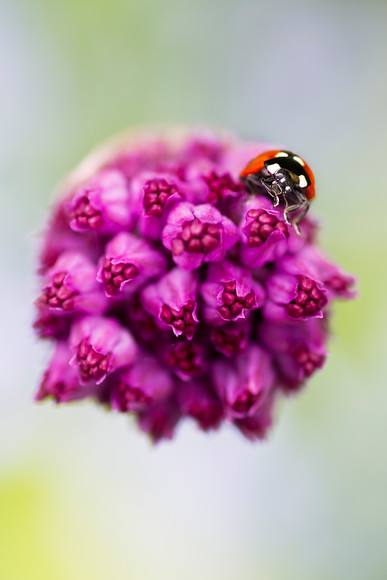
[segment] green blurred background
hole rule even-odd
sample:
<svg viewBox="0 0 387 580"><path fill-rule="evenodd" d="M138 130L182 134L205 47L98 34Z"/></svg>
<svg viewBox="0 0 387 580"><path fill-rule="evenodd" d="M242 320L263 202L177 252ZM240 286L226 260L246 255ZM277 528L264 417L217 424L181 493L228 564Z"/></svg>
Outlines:
<svg viewBox="0 0 387 580"><path fill-rule="evenodd" d="M66 0L0 0L0 174L1 360L0 403L0 579L5 580L155 580L309 580L384 580L387 576L387 350L386 253L387 157L387 3L346 1L180 0ZM88 404L61 408L32 405L31 398L47 354L30 332L31 302L37 293L33 273L37 238L55 184L97 142L126 127L163 122L172 124L198 122L224 126L244 136L282 142L308 159L316 174L319 194L313 208L323 224L322 243L333 258L359 278L359 300L336 306L328 364L301 395L281 406L277 424L267 444L252 445L227 427L209 437L184 424L174 442L153 449L124 417L105 413Z"/></svg>

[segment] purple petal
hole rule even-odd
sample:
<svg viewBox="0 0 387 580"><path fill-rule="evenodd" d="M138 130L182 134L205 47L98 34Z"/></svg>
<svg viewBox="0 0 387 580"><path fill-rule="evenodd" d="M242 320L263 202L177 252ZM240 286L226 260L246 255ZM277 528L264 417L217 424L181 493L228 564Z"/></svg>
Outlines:
<svg viewBox="0 0 387 580"><path fill-rule="evenodd" d="M196 341L186 341L180 340L180 341L165 345L161 350L161 355L169 369L178 377L184 381L201 376L208 370L208 364L206 358L206 353L202 344Z"/></svg>
<svg viewBox="0 0 387 580"><path fill-rule="evenodd" d="M227 251L236 243L239 237L238 229L233 222L224 216L215 208L209 204L195 205L184 202L176 205L169 215L166 225L162 233L162 240L165 247L171 251L175 263L185 270L192 270L198 268L204 262L220 261Z"/></svg>
<svg viewBox="0 0 387 580"><path fill-rule="evenodd" d="M133 291L143 284L146 280L162 274L166 269L166 261L163 255L145 241L127 232L120 232L107 244L104 256L100 261L97 278L104 286L106 294L110 296L117 294L122 291L125 287L131 287Z"/></svg>
<svg viewBox="0 0 387 580"><path fill-rule="evenodd" d="M184 335L190 340L194 335L198 321L196 313L197 307L197 294L198 278L196 273L190 272L176 268L161 278L159 282L148 285L142 293L142 303L145 309L157 319L161 323L161 327L165 329L165 325L169 325L176 336Z"/></svg>
<svg viewBox="0 0 387 580"><path fill-rule="evenodd" d="M242 222L242 231L244 244L242 254L242 259L244 264L252 268L258 268L267 263L276 261L287 252L289 247L288 237L298 235L288 227L283 218L283 211L280 207L273 209L270 201L267 198L260 196L255 197L246 204L244 216Z"/></svg>
<svg viewBox="0 0 387 580"><path fill-rule="evenodd" d="M70 365L70 361L72 354L65 341L56 343L54 352L48 367L44 374L37 393L34 400L39 401L49 398L53 398L57 403L64 402L74 399L76 394L83 390L86 396L87 390L82 388L78 379L78 375L75 369Z"/></svg>
<svg viewBox="0 0 387 580"><path fill-rule="evenodd" d="M93 312L103 312L107 306L106 300L97 283L96 278L96 268L91 261L79 252L69 251L60 255L53 267L48 270L45 277L46 282L38 302L45 307L66 312L78 311Z"/></svg>
<svg viewBox="0 0 387 580"><path fill-rule="evenodd" d="M226 413L229 418L235 417L240 418L253 414L263 402L273 382L273 373L270 363L270 359L266 352L261 349L257 346L251 346L248 352L237 356L234 364L228 361L222 360L216 361L213 366L213 378L216 390L226 409Z"/></svg>
<svg viewBox="0 0 387 580"><path fill-rule="evenodd" d="M224 261L216 264L213 264L209 267L207 279L201 286L201 294L206 305L204 312L206 320L211 324L215 324L223 323L228 320L236 320L240 318L245 318L248 311L261 307L264 300L264 291L258 282L253 282L250 271L242 268L228 261Z"/></svg>
<svg viewBox="0 0 387 580"><path fill-rule="evenodd" d="M356 280L353 276L349 275L344 272L333 263L326 259L318 249L310 245L306 245L298 254L297 259L294 257L285 259L281 265L284 271L300 273L298 272L301 270L323 284L329 296L334 297L352 298L357 295L354 287Z"/></svg>
<svg viewBox="0 0 387 580"><path fill-rule="evenodd" d="M210 384L203 380L201 382L193 381L185 382L179 385L178 396L180 406L184 415L192 417L203 431L218 429L224 416L223 409L220 401L214 392Z"/></svg>
<svg viewBox="0 0 387 580"><path fill-rule="evenodd" d="M138 423L141 430L150 436L152 443L156 444L157 443L164 439L172 439L176 427L181 415L181 413L177 404L173 399L155 405L143 411L140 411L138 415Z"/></svg>
<svg viewBox="0 0 387 580"><path fill-rule="evenodd" d="M122 370L117 377L115 383L115 387L112 394L113 400L113 407L122 412L143 410L154 404L159 403L168 398L172 392L173 388L173 380L171 376L157 361L153 356L143 354L133 365Z"/></svg>
<svg viewBox="0 0 387 580"><path fill-rule="evenodd" d="M93 380L98 384L104 380L107 374L118 368L130 364L137 354L137 346L131 334L114 319L95 316L88 316L74 322L69 341L70 347L74 352L71 362L72 366L77 367L81 384L85 384L88 380Z"/></svg>
<svg viewBox="0 0 387 580"><path fill-rule="evenodd" d="M253 414L240 419L234 419L233 423L241 432L246 438L253 442L255 441L264 439L267 435L268 431L272 425L273 419L273 411L275 400L274 392L270 392L266 397L264 402Z"/></svg>
<svg viewBox="0 0 387 580"><path fill-rule="evenodd" d="M278 304L286 304L292 301L297 295L298 281L295 276L284 274L274 274L267 280L265 285L268 293L268 298L272 301Z"/></svg>
<svg viewBox="0 0 387 580"><path fill-rule="evenodd" d="M266 287L269 299L266 303L263 310L265 318L277 322L281 320L281 306L282 308L282 318L285 322L288 319L306 320L312 317L323 318L323 309L326 305L328 301L327 293L322 284L315 280L302 274L295 276L287 274L273 274L266 282Z"/></svg>
<svg viewBox="0 0 387 580"><path fill-rule="evenodd" d="M76 231L92 231L113 232L122 227L133 228L135 215L131 213L130 193L125 179L121 172L112 169L102 171L88 181L77 187L68 204L68 215L71 228Z"/></svg>

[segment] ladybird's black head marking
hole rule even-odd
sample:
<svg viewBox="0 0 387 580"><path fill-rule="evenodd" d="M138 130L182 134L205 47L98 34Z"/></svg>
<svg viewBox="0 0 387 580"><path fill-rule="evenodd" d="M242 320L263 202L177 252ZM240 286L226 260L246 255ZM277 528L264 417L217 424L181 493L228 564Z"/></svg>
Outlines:
<svg viewBox="0 0 387 580"><path fill-rule="evenodd" d="M281 169L287 171L290 175L295 186L297 185L301 188L305 188L311 185L311 180L303 161L300 157L288 151L281 152L275 157L265 162L265 166L269 173L274 174L278 173Z"/></svg>

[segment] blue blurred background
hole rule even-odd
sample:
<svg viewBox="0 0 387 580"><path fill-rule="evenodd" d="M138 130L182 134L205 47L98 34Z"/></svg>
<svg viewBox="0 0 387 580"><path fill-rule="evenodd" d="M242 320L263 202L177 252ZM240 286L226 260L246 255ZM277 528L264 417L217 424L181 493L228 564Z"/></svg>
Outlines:
<svg viewBox="0 0 387 580"><path fill-rule="evenodd" d="M387 2L378 1L198 0L194 1L72 0L0 0L0 166L1 368L0 397L0 577L5 580L87 579L250 580L379 580L387 578L387 429L386 302L387 122ZM227 428L209 437L184 424L174 442L153 449L124 416L110 415L88 404L60 408L33 405L30 400L46 357L45 348L37 344L30 329L36 287L33 275L37 238L55 183L98 142L126 127L163 122L169 124L197 122L226 127L244 136L279 142L305 156L315 171L319 193L313 209L323 223L322 243L331 256L359 278L360 299L336 306L330 357L324 370L313 379L302 395L282 405L274 431L266 444L252 445Z"/></svg>

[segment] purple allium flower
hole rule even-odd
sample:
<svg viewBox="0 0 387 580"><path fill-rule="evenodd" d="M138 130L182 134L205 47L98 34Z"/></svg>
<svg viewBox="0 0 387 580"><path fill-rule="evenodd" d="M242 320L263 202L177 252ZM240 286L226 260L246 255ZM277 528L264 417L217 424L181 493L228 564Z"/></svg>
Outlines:
<svg viewBox="0 0 387 580"><path fill-rule="evenodd" d="M252 415L262 405L273 386L273 371L270 356L267 352L256 345L252 345L245 354L238 355L231 361L226 359L214 361L212 370L214 385L228 418L243 418Z"/></svg>
<svg viewBox="0 0 387 580"><path fill-rule="evenodd" d="M291 319L307 320L312 317L323 318L323 308L328 303L327 292L322 284L318 281L306 275L300 271L298 275L293 275L282 273L275 273L268 278L266 282L266 287L268 298L263 311L265 317L275 321L285 321Z"/></svg>
<svg viewBox="0 0 387 580"><path fill-rule="evenodd" d="M146 216L152 216L157 218L161 218L164 212L164 208L168 202L175 198L175 199L183 196L183 194L179 188L174 182L163 178L153 178L146 181L143 186L144 197L143 198L143 203Z"/></svg>
<svg viewBox="0 0 387 580"><path fill-rule="evenodd" d="M76 392L81 390L76 370L70 364L72 354L65 341L57 341L53 355L48 367L43 376L34 400L40 401L52 397L57 403L64 402L71 400Z"/></svg>
<svg viewBox="0 0 387 580"><path fill-rule="evenodd" d="M168 400L157 404L151 405L145 409L139 412L137 418L140 429L149 435L153 443L156 443L163 439L171 439L177 424L182 415L180 407L173 397Z"/></svg>
<svg viewBox="0 0 387 580"><path fill-rule="evenodd" d="M107 306L107 301L97 284L96 273L96 267L87 257L78 252L70 251L61 254L52 268L47 271L45 277L47 281L47 285L43 288L40 298L38 300L42 306L52 309L64 311L72 311L77 310L89 312L103 312Z"/></svg>
<svg viewBox="0 0 387 580"><path fill-rule="evenodd" d="M220 426L221 422L224 417L224 411L220 400L212 389L211 382L207 381L189 381L181 385L178 392L178 398L181 409L184 415L192 417L203 430L207 431L211 429L216 429Z"/></svg>
<svg viewBox="0 0 387 580"><path fill-rule="evenodd" d="M258 268L268 262L273 262L287 252L290 244L289 237L297 238L295 232L290 231L291 229L286 223L281 213L277 208L273 208L270 200L264 197L254 197L245 204L243 217L241 227L243 244L242 259L243 263L248 267L254 269Z"/></svg>
<svg viewBox="0 0 387 580"><path fill-rule="evenodd" d="M224 324L220 326L214 326L211 330L210 336L214 348L219 352L228 357L231 357L241 352L245 352L249 344L249 334L251 325L249 320L245 318L243 321L236 322L234 321L228 324Z"/></svg>
<svg viewBox="0 0 387 580"><path fill-rule="evenodd" d="M131 366L125 367L122 371L118 373L113 382L114 386L112 390L112 406L122 412L143 410L154 404L166 400L173 391L174 383L173 378L167 370L151 355L143 354Z"/></svg>
<svg viewBox="0 0 387 580"><path fill-rule="evenodd" d="M201 293L205 304L204 311L204 316L207 322L214 325L223 324L227 321L235 321L241 318L246 318L250 310L258 309L263 305L265 293L261 285L252 279L251 271L240 267L231 262L223 261L209 266L207 279L201 284Z"/></svg>
<svg viewBox="0 0 387 580"><path fill-rule="evenodd" d="M130 192L124 175L116 170L105 170L98 173L90 179L75 189L66 205L71 230L82 232L89 231L113 232L128 228L133 222L130 206Z"/></svg>
<svg viewBox="0 0 387 580"><path fill-rule="evenodd" d="M180 341L180 342L163 347L164 359L168 367L174 374L184 381L201 376L208 370L208 365L206 364L205 349L203 345L196 341Z"/></svg>
<svg viewBox="0 0 387 580"><path fill-rule="evenodd" d="M234 419L233 423L241 432L245 437L251 441L261 440L265 438L270 427L271 427L273 419L273 412L275 400L275 393L274 389L266 398L262 404L256 409L254 413L240 419Z"/></svg>
<svg viewBox="0 0 387 580"><path fill-rule="evenodd" d="M108 296L112 296L118 294L125 288L129 289L133 287L136 289L143 285L145 281L161 274L166 270L166 260L161 254L145 241L132 234L125 232L120 232L112 239L107 243L103 258L100 260L98 272L97 276L97 280L103 284L105 291Z"/></svg>
<svg viewBox="0 0 387 580"><path fill-rule="evenodd" d="M198 278L196 273L183 270L175 267L156 282L147 285L141 294L144 308L150 313L154 315L158 322L162 323L162 327L170 326L176 336L184 335L191 340L195 332L198 321L196 313L197 305L197 298Z"/></svg>
<svg viewBox="0 0 387 580"><path fill-rule="evenodd" d="M312 374L323 366L327 355L326 345L327 331L322 320L313 318L301 324L263 322L259 330L258 338L266 348L270 350L273 360L278 384L287 392L299 389Z"/></svg>
<svg viewBox="0 0 387 580"><path fill-rule="evenodd" d="M173 259L177 265L186 270L193 270L199 268L203 262L216 262L222 260L225 256L227 251L238 241L239 235L237 227L230 219L223 215L216 208L209 204L194 205L186 202L181 202L175 206L168 216L167 223L162 232L162 241L165 247L171 251Z"/></svg>
<svg viewBox="0 0 387 580"><path fill-rule="evenodd" d="M253 441L267 437L279 394L297 392L326 361L330 306L332 300L354 297L354 278L329 261L318 248L316 239L317 223L309 215L302 220L300 237L284 219L283 206L274 207L268 197L250 194L238 177L242 169L255 156L274 147L268 144L242 142L231 136L208 131L151 132L116 142L93 154L71 175L54 207L43 239L39 262L40 288L37 293L34 328L39 337L53 341L53 353L35 398L39 401L51 398L57 403L89 398L117 412L133 414L139 426L155 442L171 438L181 418L190 417L202 431L217 429L224 421L232 424L247 438Z"/></svg>
<svg viewBox="0 0 387 580"><path fill-rule="evenodd" d="M122 327L116 319L96 316L87 316L74 321L69 338L69 347L74 353L70 363L78 369L80 383L83 384L91 380L95 380L97 384L101 383L107 375L116 369L134 362L138 348L132 336L128 330Z"/></svg>

